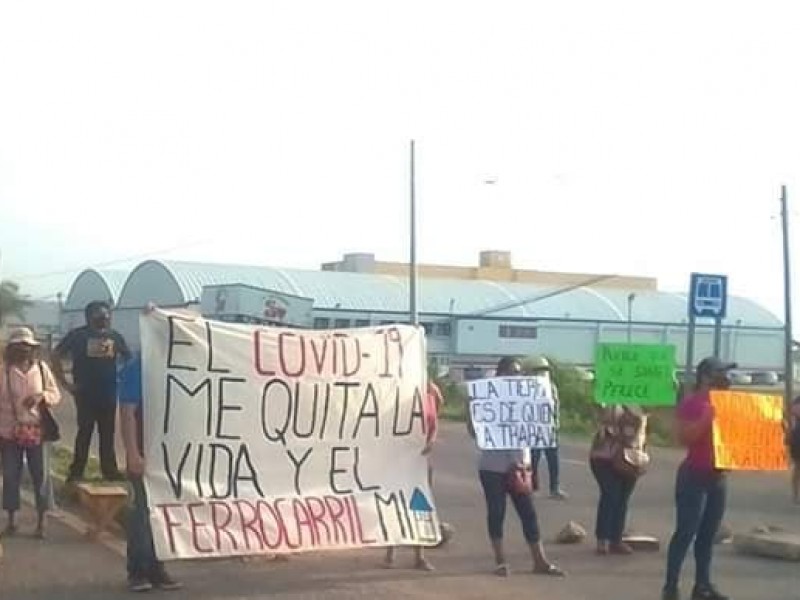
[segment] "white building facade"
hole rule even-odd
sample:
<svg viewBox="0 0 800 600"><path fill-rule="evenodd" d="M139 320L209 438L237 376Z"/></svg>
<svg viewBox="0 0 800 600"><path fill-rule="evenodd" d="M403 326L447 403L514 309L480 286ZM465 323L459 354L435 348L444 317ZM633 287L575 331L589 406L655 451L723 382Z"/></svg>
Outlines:
<svg viewBox="0 0 800 600"><path fill-rule="evenodd" d="M420 321L426 330L430 357L455 371L493 364L499 356L544 354L569 363L591 367L596 343L612 341L675 344L679 364L686 360L687 300L684 294L637 290L632 304L628 289L579 288L546 298L557 289L529 284L474 280L421 279L419 283ZM291 314L291 326L340 329L408 321L408 281L401 277L360 273L282 269L267 267L146 260L128 273L87 270L78 277L67 295L61 321L64 329L83 324L83 307L91 300L104 300L114 306L114 325L136 349L139 344L138 320L141 309L150 301L164 308L178 308L208 314L219 291L248 290L248 311L254 322L282 322L274 317ZM783 323L767 310L747 298L730 297L722 335L722 359L738 362L741 368L756 371L783 371ZM713 352L713 323L699 321L694 356L700 358Z"/></svg>

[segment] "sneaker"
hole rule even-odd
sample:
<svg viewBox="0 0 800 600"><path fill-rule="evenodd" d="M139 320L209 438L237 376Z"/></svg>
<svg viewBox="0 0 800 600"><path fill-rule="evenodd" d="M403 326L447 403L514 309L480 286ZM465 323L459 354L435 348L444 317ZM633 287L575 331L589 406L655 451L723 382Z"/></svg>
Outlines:
<svg viewBox="0 0 800 600"><path fill-rule="evenodd" d="M172 591L181 589L184 585L178 581L173 579L162 566L154 574L151 579L152 584L159 589L166 591Z"/></svg>
<svg viewBox="0 0 800 600"><path fill-rule="evenodd" d="M150 591L153 587L152 583L145 577L139 575L129 576L128 583L128 587L129 591L138 593Z"/></svg>
<svg viewBox="0 0 800 600"><path fill-rule="evenodd" d="M556 489L550 493L550 499L555 500L567 500L569 497L567 493L560 489Z"/></svg>
<svg viewBox="0 0 800 600"><path fill-rule="evenodd" d="M680 600L680 593L677 588L663 588L661 599L664 600Z"/></svg>
<svg viewBox="0 0 800 600"><path fill-rule="evenodd" d="M731 600L728 596L722 594L711 585L705 586L695 586L691 598L693 600Z"/></svg>

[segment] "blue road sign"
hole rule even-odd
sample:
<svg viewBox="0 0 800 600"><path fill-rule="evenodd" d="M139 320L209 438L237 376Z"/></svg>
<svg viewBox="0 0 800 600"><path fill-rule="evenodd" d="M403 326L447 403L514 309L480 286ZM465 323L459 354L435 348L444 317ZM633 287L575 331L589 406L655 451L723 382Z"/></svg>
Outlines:
<svg viewBox="0 0 800 600"><path fill-rule="evenodd" d="M690 282L689 307L690 314L696 317L704 317L722 319L726 316L727 308L727 276L719 275L692 273Z"/></svg>

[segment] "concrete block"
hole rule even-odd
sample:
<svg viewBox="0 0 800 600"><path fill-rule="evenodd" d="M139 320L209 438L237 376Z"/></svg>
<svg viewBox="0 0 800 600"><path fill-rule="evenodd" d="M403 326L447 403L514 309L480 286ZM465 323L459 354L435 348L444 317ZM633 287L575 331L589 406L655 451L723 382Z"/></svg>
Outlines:
<svg viewBox="0 0 800 600"><path fill-rule="evenodd" d="M624 535L622 541L637 551L643 551L658 552L660 549L660 542L658 538L652 536L640 534L634 534L632 535Z"/></svg>
<svg viewBox="0 0 800 600"><path fill-rule="evenodd" d="M800 535L782 532L771 532L767 533L748 533L735 535L733 541L734 547L739 553L793 561L800 561Z"/></svg>
<svg viewBox="0 0 800 600"><path fill-rule="evenodd" d="M582 542L586 538L587 533L584 527L580 524L571 520L565 526L557 535L554 541L559 544L577 544Z"/></svg>
<svg viewBox="0 0 800 600"><path fill-rule="evenodd" d="M760 534L783 533L786 531L781 527L773 525L759 525L752 529L751 533Z"/></svg>
<svg viewBox="0 0 800 600"><path fill-rule="evenodd" d="M734 534L732 528L726 523L722 523L714 539L714 544L730 544L733 540Z"/></svg>

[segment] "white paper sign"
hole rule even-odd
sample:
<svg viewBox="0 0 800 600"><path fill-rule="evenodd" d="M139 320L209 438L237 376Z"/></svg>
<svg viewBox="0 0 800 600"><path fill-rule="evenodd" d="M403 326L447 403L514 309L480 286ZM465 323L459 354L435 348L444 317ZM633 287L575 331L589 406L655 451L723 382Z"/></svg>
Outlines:
<svg viewBox="0 0 800 600"><path fill-rule="evenodd" d="M223 323L156 311L141 318L143 362L145 454L147 463L146 482L156 551L160 560L394 545L432 545L440 541L439 524L427 476L427 460L421 453L426 440L425 343L421 328L393 326L348 332L294 330Z"/></svg>
<svg viewBox="0 0 800 600"><path fill-rule="evenodd" d="M471 381L467 383L470 402L470 417L476 436L478 448L489 450L556 447L558 423L552 385L548 374L534 376L500 377Z"/></svg>

